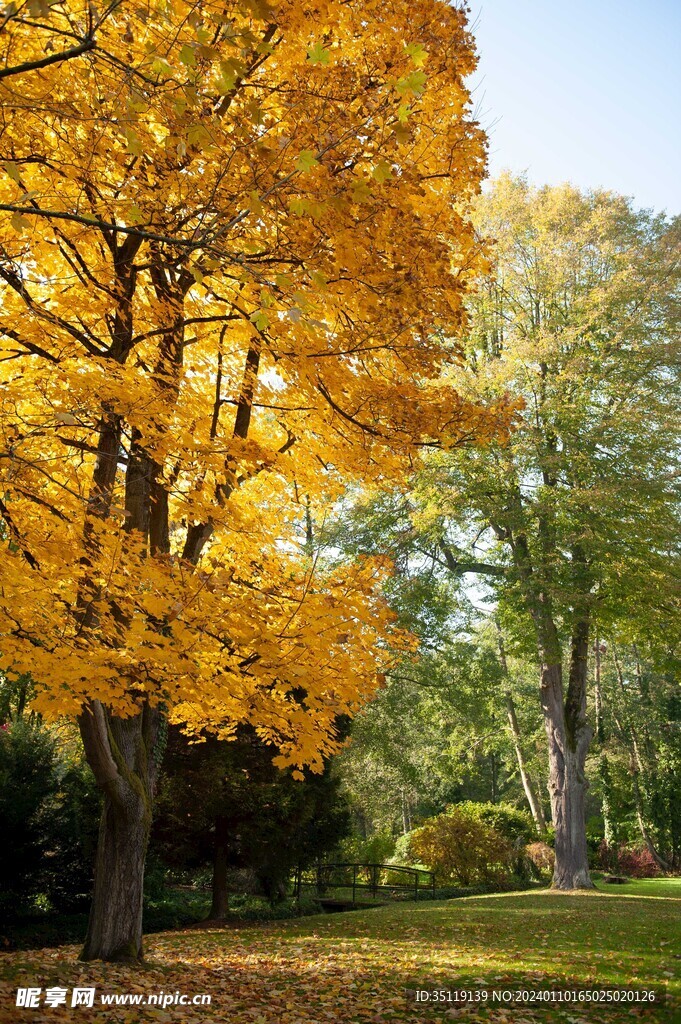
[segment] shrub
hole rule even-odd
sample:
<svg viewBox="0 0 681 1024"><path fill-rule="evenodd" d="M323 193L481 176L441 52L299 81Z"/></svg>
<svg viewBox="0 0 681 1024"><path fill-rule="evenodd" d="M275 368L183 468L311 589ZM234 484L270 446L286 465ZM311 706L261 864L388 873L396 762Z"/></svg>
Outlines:
<svg viewBox="0 0 681 1024"><path fill-rule="evenodd" d="M391 859L391 861L398 865L411 866L415 863L415 858L411 849L411 841L415 832L411 831L399 836L395 842L394 849Z"/></svg>
<svg viewBox="0 0 681 1024"><path fill-rule="evenodd" d="M492 827L503 837L511 843L518 847L532 842L536 837L536 828L529 813L518 809L509 804L467 801L456 805L458 809Z"/></svg>
<svg viewBox="0 0 681 1024"><path fill-rule="evenodd" d="M661 872L652 855L646 847L637 846L631 847L621 846L617 848L610 847L604 842L599 846L598 861L598 866L606 871L615 872L634 878L650 878L659 876Z"/></svg>
<svg viewBox="0 0 681 1024"><path fill-rule="evenodd" d="M541 841L537 841L528 845L525 849L524 853L527 858L534 866L540 874L552 873L554 868L555 860L555 852L549 845Z"/></svg>
<svg viewBox="0 0 681 1024"><path fill-rule="evenodd" d="M343 842L341 846L341 858L349 862L370 863L385 863L392 859L396 849L396 840L388 830L384 830L374 833L371 837L364 838L357 836L353 836Z"/></svg>
<svg viewBox="0 0 681 1024"><path fill-rule="evenodd" d="M445 884L449 881L456 881L467 886L479 881L500 880L508 871L515 852L511 843L492 827L459 806L453 806L444 813L432 819L412 833L410 848L412 856L435 872L438 883Z"/></svg>
<svg viewBox="0 0 681 1024"><path fill-rule="evenodd" d="M86 905L91 891L91 876L98 822L99 798L94 779L69 733L56 727L48 728L32 715L11 719L0 728L0 833L5 841L0 846L0 916L16 917L24 913L56 911L71 913Z"/></svg>
<svg viewBox="0 0 681 1024"><path fill-rule="evenodd" d="M617 847L610 846L603 838L599 844L598 849L593 862L593 866L606 872L617 872L619 863L619 852Z"/></svg>
<svg viewBox="0 0 681 1024"><path fill-rule="evenodd" d="M0 901L0 908L9 915L19 910L27 910L45 891L46 881L44 874L46 853L51 849L50 809L58 788L56 746L53 736L35 720L14 719L0 729L0 830L4 839L0 849L0 875L3 891Z"/></svg>

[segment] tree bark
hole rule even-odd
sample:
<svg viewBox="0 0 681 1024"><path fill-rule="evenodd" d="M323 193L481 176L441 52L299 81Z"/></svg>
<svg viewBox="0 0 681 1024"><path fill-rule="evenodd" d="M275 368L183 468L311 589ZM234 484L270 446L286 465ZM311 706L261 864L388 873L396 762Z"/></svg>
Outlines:
<svg viewBox="0 0 681 1024"><path fill-rule="evenodd" d="M157 773L165 737L165 719L161 708L140 700L137 713L127 718L118 717L96 699L83 708L78 720L86 756L104 796L96 859L93 899L82 959L141 961L143 957L142 934L142 908L144 871ZM97 456L88 503L77 608L80 633L97 632L97 603L102 594L95 567L99 551L95 519L105 520L109 515L118 468L123 422L119 414L107 406L102 408ZM143 446L140 433L133 428L125 480L126 533L137 532L151 556L169 554L168 491L162 480L162 467ZM161 341L154 374L159 400L167 409L176 403L183 348L182 302L192 279L186 271L171 275L156 252L149 268L159 301L166 305L168 328ZM133 302L137 272L133 262L142 240L129 238L113 252L119 292L109 357L123 365L133 347ZM125 626L124 616L112 603L109 610ZM196 560L202 546L197 545Z"/></svg>
<svg viewBox="0 0 681 1024"><path fill-rule="evenodd" d="M80 715L79 724L88 760L104 793L104 799L95 865L94 889L86 938L81 960L139 961L143 959L142 930L142 908L144 867L149 835L156 778L163 742L163 720L159 710L146 705L140 713L127 719L110 716L100 703L94 702Z"/></svg>
<svg viewBox="0 0 681 1024"><path fill-rule="evenodd" d="M555 836L555 865L552 886L557 889L565 890L593 888L589 873L585 825L585 796L588 786L585 774L585 762L592 732L581 713L581 701L571 706L570 699L578 697L573 686L568 692L568 699L564 700L561 663L544 662L541 672L541 694L549 755L549 787Z"/></svg>
<svg viewBox="0 0 681 1024"><path fill-rule="evenodd" d="M120 803L105 795L99 834L95 867L95 881L87 934L81 960L101 959L116 961L141 961L143 957L142 934L142 906L144 867L149 830L150 808L134 789L129 788L125 799Z"/></svg>
<svg viewBox="0 0 681 1024"><path fill-rule="evenodd" d="M552 887L567 890L593 887L588 867L585 820L585 795L588 785L585 774L585 762L592 735L586 719L586 694L589 621L585 596L589 591L584 554L576 545L573 552L576 576L575 590L581 601L573 630L567 696L563 688L562 648L550 597L537 579L526 534L498 528L494 530L500 538L508 540L530 614L534 623L541 666L541 702L548 744L549 764L549 788L555 837L555 864ZM555 523L543 520L540 524L540 546L547 559L555 554ZM516 483L513 498L515 512L521 512L522 500Z"/></svg>

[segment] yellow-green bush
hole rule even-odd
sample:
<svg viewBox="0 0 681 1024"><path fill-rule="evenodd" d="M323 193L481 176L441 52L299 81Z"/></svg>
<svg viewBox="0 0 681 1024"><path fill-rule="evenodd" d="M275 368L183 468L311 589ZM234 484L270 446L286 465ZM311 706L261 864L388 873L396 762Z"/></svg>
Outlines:
<svg viewBox="0 0 681 1024"><path fill-rule="evenodd" d="M412 833L410 847L411 855L436 873L437 882L441 885L451 881L466 885L481 881L495 881L509 873L512 861L517 854L512 845L492 827L466 811L455 806L426 822L423 826Z"/></svg>

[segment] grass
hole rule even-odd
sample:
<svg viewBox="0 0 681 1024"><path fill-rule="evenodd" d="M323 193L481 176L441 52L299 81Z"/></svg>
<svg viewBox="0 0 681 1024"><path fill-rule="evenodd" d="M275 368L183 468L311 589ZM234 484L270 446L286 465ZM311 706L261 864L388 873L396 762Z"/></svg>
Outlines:
<svg viewBox="0 0 681 1024"><path fill-rule="evenodd" d="M677 878L659 878L631 880L625 884L608 884L599 879L596 884L598 889L609 894L667 898L675 898L681 900L681 877Z"/></svg>
<svg viewBox="0 0 681 1024"><path fill-rule="evenodd" d="M188 1024L365 1024L391 1022L448 1024L453 1019L514 1024L598 1024L602 1022L681 1021L681 880L632 882L628 887L605 886L593 893L556 894L549 891L490 895L430 903L398 903L376 909L225 929L201 929L148 936L146 951L149 963L137 970L100 964L74 965L72 947L5 956L6 993L0 1003L0 1022L17 1020L19 1015L2 1017L2 1008L9 1009L17 984L95 985L99 991L211 993L212 1007L170 1007L159 1017L158 1009L88 1011L89 1018L112 1024L143 1024L159 1020ZM667 1009L620 1006L613 1010L575 1005L531 1008L416 1009L405 1001L404 990L409 983L416 987L517 988L598 986L668 987L674 1001ZM77 1011L41 1011L41 1022L76 1019Z"/></svg>
<svg viewBox="0 0 681 1024"><path fill-rule="evenodd" d="M68 943L83 943L86 934L88 919L87 913L64 913L48 912L28 914L4 922L0 916L0 950L27 950ZM143 917L143 926L146 934L175 930L199 923L208 917L212 896L203 889L168 887L145 898ZM305 914L320 913L320 904L311 895L305 894L300 902L290 898L273 906L263 897L244 895L230 895L230 922L263 921L295 917Z"/></svg>

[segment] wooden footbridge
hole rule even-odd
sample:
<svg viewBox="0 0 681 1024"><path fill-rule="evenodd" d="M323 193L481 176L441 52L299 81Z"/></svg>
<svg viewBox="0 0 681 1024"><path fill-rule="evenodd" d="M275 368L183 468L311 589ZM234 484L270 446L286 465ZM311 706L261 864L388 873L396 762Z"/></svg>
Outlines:
<svg viewBox="0 0 681 1024"><path fill-rule="evenodd" d="M326 910L362 909L376 906L395 900L419 900L435 898L435 874L429 871L389 864L367 863L323 863L308 871L297 870L294 883L294 894L298 900L304 895L310 895L316 898Z"/></svg>

